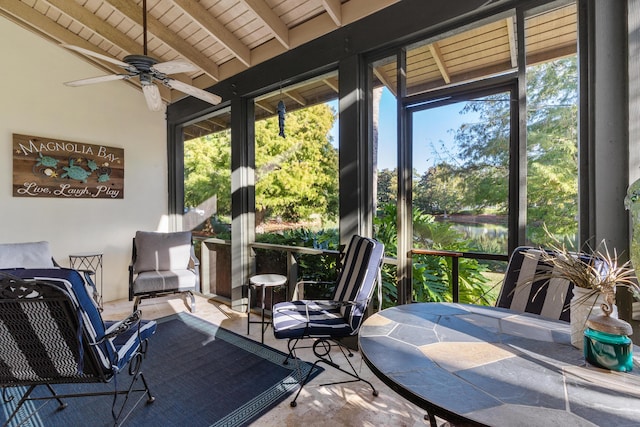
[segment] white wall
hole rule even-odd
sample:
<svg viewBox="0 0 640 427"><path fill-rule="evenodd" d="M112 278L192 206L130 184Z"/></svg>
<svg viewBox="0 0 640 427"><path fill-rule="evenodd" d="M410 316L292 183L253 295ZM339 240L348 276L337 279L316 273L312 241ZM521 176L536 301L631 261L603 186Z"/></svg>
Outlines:
<svg viewBox="0 0 640 427"><path fill-rule="evenodd" d="M105 74L68 51L28 31L0 16L0 50L2 58L0 69L0 242L7 243L45 240L50 242L54 257L62 266L68 266L68 254L77 252L100 251L104 252L104 301L126 298L128 294L128 269L131 253L131 240L137 230L166 230L167 196L167 165L165 112L148 112L142 93L125 83L117 81L75 88L63 86L63 82ZM68 199L12 197L12 137L13 133L39 136L124 149L125 169L124 199Z"/></svg>

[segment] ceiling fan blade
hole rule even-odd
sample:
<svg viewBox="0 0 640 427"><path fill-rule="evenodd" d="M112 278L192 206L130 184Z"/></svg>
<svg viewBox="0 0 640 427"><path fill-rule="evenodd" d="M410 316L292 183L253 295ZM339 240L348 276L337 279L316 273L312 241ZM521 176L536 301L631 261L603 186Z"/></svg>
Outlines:
<svg viewBox="0 0 640 427"><path fill-rule="evenodd" d="M142 87L143 93L148 106L149 110L154 111L161 111L163 106L163 105L159 89L155 84L151 83L147 84L143 84Z"/></svg>
<svg viewBox="0 0 640 427"><path fill-rule="evenodd" d="M88 85L98 83L106 82L110 81L121 80L129 78L131 76L124 74L115 74L111 75L108 75L78 80L63 83L67 86L74 87Z"/></svg>
<svg viewBox="0 0 640 427"><path fill-rule="evenodd" d="M109 62L119 66L125 68L129 67L129 64L112 57L107 56L87 49L72 45L65 44L61 44L61 46L67 49L75 51L83 54L89 56Z"/></svg>
<svg viewBox="0 0 640 427"><path fill-rule="evenodd" d="M199 68L187 61L180 59L155 64L152 68L161 73L166 74L171 74L197 71Z"/></svg>
<svg viewBox="0 0 640 427"><path fill-rule="evenodd" d="M220 96L211 93L206 91L184 83L178 80L172 79L166 79L165 84L169 87L177 90L192 96L200 99L211 104L216 105L220 103L222 99Z"/></svg>

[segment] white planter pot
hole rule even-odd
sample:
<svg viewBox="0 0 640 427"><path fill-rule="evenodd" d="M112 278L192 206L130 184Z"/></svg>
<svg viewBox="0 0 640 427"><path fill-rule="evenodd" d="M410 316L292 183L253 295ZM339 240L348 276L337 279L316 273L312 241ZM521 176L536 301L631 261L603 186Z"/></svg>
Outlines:
<svg viewBox="0 0 640 427"><path fill-rule="evenodd" d="M600 305L606 302L603 294L598 293L588 296L591 290L574 286L573 289L573 296L570 303L571 344L576 348L583 349L584 341L584 331L586 327L586 322L589 317L604 314ZM610 316L617 318L617 308L614 304Z"/></svg>

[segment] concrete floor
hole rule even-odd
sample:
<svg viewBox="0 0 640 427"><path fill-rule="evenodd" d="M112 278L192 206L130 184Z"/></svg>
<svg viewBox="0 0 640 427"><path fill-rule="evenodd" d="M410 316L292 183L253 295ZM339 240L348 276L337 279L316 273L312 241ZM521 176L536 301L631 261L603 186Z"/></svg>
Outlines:
<svg viewBox="0 0 640 427"><path fill-rule="evenodd" d="M373 396L370 388L365 382L359 382L326 386L319 385L334 380L343 380L350 379L344 374L323 364L325 370L304 387L299 397L295 409L290 406L291 396L252 424L256 426L279 426L304 427L325 426L328 422L333 426L424 426L429 424L424 418L425 411L405 400L375 377L362 361L359 353L355 352L354 356L351 360L355 368L360 371L360 375L373 383L379 393L378 397ZM197 295L195 315L241 335L247 336L247 314L232 311L227 305ZM145 319L153 319L188 310L184 300L179 294L159 298L143 300L139 307ZM105 303L103 317L109 320L119 320L125 318L132 311L132 303L126 300ZM286 340L276 340L270 327L265 333L265 344L285 352L287 351ZM310 349L297 352L300 358L312 363L315 359ZM252 324L250 338L260 342L260 324ZM259 320L259 315L252 314L252 320Z"/></svg>

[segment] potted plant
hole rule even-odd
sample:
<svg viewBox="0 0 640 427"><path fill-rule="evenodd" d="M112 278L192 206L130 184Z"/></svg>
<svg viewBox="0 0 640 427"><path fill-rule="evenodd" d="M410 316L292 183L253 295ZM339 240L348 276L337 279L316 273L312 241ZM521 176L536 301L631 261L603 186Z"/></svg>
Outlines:
<svg viewBox="0 0 640 427"><path fill-rule="evenodd" d="M635 274L630 262L619 263L616 251L611 254L604 239L590 255L576 253L568 251L564 245L552 246L550 252L542 250L539 258L546 266L541 274L536 276L536 280L558 278L567 280L573 284L573 297L570 304L572 339L572 344L579 348L583 348L583 336L587 320L591 315L601 314L608 316L617 317L617 311L615 305L615 297L617 288L625 288L634 294L634 297L640 299L640 287L637 282Z"/></svg>

